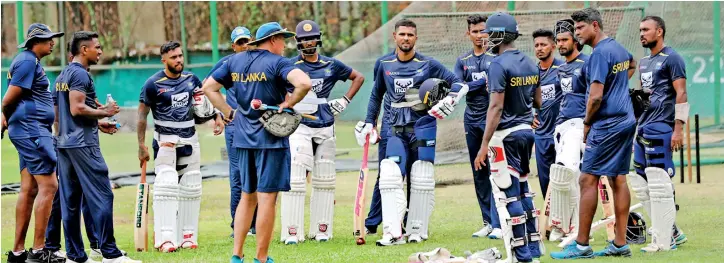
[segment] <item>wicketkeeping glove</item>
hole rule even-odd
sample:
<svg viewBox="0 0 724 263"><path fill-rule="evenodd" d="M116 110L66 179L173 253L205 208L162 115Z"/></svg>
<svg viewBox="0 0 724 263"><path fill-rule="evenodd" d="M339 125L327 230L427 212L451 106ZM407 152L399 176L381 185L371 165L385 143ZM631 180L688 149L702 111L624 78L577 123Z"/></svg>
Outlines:
<svg viewBox="0 0 724 263"><path fill-rule="evenodd" d="M346 108L350 101L345 95L341 98L329 101L328 104L329 105L334 116L336 116L346 109Z"/></svg>

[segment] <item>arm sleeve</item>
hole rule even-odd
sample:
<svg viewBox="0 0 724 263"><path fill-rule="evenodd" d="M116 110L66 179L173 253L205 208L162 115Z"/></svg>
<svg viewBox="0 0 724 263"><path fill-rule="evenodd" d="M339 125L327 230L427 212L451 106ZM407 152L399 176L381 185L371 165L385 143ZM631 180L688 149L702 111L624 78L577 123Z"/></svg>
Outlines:
<svg viewBox="0 0 724 263"><path fill-rule="evenodd" d="M386 90L386 86L383 74L381 70L378 69L379 65L378 63L374 70L376 73L374 79L374 83L367 109L367 114L365 122L375 124L380 111L380 107Z"/></svg>
<svg viewBox="0 0 724 263"><path fill-rule="evenodd" d="M457 77L461 79L464 79L464 66L459 57L456 61L455 67L454 68L454 72Z"/></svg>
<svg viewBox="0 0 724 263"><path fill-rule="evenodd" d="M211 77L216 81L221 84L225 87L230 87L233 83L231 78L230 69L230 64L231 59L224 61L227 63L222 63L217 69L212 71L210 77Z"/></svg>
<svg viewBox="0 0 724 263"><path fill-rule="evenodd" d="M431 66L431 72L430 76L442 79L448 82L448 84L452 85L454 83L462 83L462 80L452 72L445 67L439 62L436 60L431 60L430 63L432 63ZM454 89L453 92L457 92Z"/></svg>
<svg viewBox="0 0 724 263"><path fill-rule="evenodd" d="M290 71L291 71L296 68L291 60L283 57L279 57L281 58L278 61L276 67L277 65L276 71L280 77L286 81L287 81L287 77Z"/></svg>
<svg viewBox="0 0 724 263"><path fill-rule="evenodd" d="M686 78L686 74L685 63L683 59L680 55L676 54L667 59L667 63L669 68L669 72L671 80L672 81L682 78Z"/></svg>
<svg viewBox="0 0 724 263"><path fill-rule="evenodd" d="M488 84L489 92L492 93L505 93L507 74L506 76L505 71L500 64L496 62L492 62L489 68L488 72L489 72L488 76L489 80Z"/></svg>
<svg viewBox="0 0 724 263"><path fill-rule="evenodd" d="M31 89L33 81L35 77L35 68L36 64L33 61L27 60L24 61L21 61L16 65L14 69L11 69L9 85L12 85L20 87L24 89Z"/></svg>
<svg viewBox="0 0 724 263"><path fill-rule="evenodd" d="M345 82L349 79L349 77L351 74L353 69L340 61L336 59L334 59L334 67L336 71L336 76L338 76L338 80Z"/></svg>
<svg viewBox="0 0 724 263"><path fill-rule="evenodd" d="M149 106L153 105L153 103L155 96L155 86L154 82L149 79L144 85L142 88L139 101Z"/></svg>
<svg viewBox="0 0 724 263"><path fill-rule="evenodd" d="M595 52L590 56L589 60L588 81L588 85L592 84L596 82L604 84L609 71L608 60L599 52Z"/></svg>
<svg viewBox="0 0 724 263"><path fill-rule="evenodd" d="M213 73L219 68L226 63L226 60L221 60L215 64L211 69L207 75L204 79L205 80L212 76Z"/></svg>
<svg viewBox="0 0 724 263"><path fill-rule="evenodd" d="M71 77L71 80L69 84L69 88L71 91L74 90L82 92L87 94L88 93L88 89L90 86L90 78L87 72L80 72L76 71Z"/></svg>

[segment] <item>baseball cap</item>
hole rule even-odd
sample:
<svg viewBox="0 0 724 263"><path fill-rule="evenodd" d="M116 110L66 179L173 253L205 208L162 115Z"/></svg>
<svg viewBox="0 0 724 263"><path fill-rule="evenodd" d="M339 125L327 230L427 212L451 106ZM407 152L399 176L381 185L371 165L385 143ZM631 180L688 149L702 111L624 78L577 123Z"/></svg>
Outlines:
<svg viewBox="0 0 724 263"><path fill-rule="evenodd" d="M236 43L239 39L245 38L250 40L251 38L251 34L250 30L245 27L238 26L231 33L231 41L232 43Z"/></svg>
<svg viewBox="0 0 724 263"><path fill-rule="evenodd" d="M17 47L20 48L25 48L28 43L33 39L48 39L60 37L65 34L62 32L52 32L48 26L44 24L40 23L34 23L29 26L27 31L26 40Z"/></svg>
<svg viewBox="0 0 724 263"><path fill-rule="evenodd" d="M257 45L263 42L272 36L282 34L286 38L294 37L295 33L289 31L285 28L282 28L278 22L269 22L260 26L257 30L255 36L256 40L249 42L249 45Z"/></svg>

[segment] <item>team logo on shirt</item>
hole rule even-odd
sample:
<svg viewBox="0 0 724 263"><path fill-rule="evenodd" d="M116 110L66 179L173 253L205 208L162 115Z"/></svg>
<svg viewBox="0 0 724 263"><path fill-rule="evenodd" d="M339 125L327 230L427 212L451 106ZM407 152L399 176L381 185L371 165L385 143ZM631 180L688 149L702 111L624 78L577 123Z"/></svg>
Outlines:
<svg viewBox="0 0 724 263"><path fill-rule="evenodd" d="M183 93L175 94L171 96L172 104L172 108L188 107L189 97L189 93L185 92Z"/></svg>
<svg viewBox="0 0 724 263"><path fill-rule="evenodd" d="M653 83L653 72L643 72L645 73L641 73L641 79L642 87L645 88L651 88L651 87Z"/></svg>
<svg viewBox="0 0 724 263"><path fill-rule="evenodd" d="M399 79L394 79L394 88L396 93L404 93L406 92L408 88L412 87L414 84L414 82L412 78L401 78Z"/></svg>
<svg viewBox="0 0 724 263"><path fill-rule="evenodd" d="M662 62L659 62L656 64L656 68L657 70L662 68Z"/></svg>
<svg viewBox="0 0 724 263"><path fill-rule="evenodd" d="M573 74L576 76L580 76L581 74L581 70L582 69L578 68L574 70Z"/></svg>
<svg viewBox="0 0 724 263"><path fill-rule="evenodd" d="M472 69L476 69L476 66L472 65L474 66L464 66L464 70Z"/></svg>
<svg viewBox="0 0 724 263"><path fill-rule="evenodd" d="M487 76L486 72L479 72L477 73L472 73L472 80L475 81L482 79L486 79L487 81Z"/></svg>
<svg viewBox="0 0 724 263"><path fill-rule="evenodd" d="M313 90L316 94L317 93L321 92L323 86L324 80L320 78L321 79L311 79L312 87L312 92Z"/></svg>
<svg viewBox="0 0 724 263"><path fill-rule="evenodd" d="M423 70L421 69L419 69L415 72L417 72L415 76L423 76L424 74Z"/></svg>
<svg viewBox="0 0 724 263"><path fill-rule="evenodd" d="M550 84L541 87L542 96L542 100L545 101L547 101L555 98L555 86L554 84Z"/></svg>
<svg viewBox="0 0 724 263"><path fill-rule="evenodd" d="M568 93L572 92L572 78L570 77L566 77L568 78L561 78L560 81L561 87L563 92Z"/></svg>
<svg viewBox="0 0 724 263"><path fill-rule="evenodd" d="M325 76L327 77L332 76L332 70L330 69L325 69Z"/></svg>

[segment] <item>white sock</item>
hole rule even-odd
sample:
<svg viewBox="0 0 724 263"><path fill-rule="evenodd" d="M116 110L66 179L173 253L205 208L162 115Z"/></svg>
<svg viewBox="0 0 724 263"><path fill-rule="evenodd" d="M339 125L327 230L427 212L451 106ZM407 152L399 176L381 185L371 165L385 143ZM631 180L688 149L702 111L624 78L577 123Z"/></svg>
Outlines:
<svg viewBox="0 0 724 263"><path fill-rule="evenodd" d="M32 249L32 253L38 253L42 251L44 249L40 248L42 249L39 249L35 250L37 249Z"/></svg>
<svg viewBox="0 0 724 263"><path fill-rule="evenodd" d="M580 250L586 250L591 247L589 246L583 246L579 244L577 244L577 248Z"/></svg>
<svg viewBox="0 0 724 263"><path fill-rule="evenodd" d="M20 250L22 251L15 251L11 252L15 255L13 256L19 256L23 254L24 250Z"/></svg>

